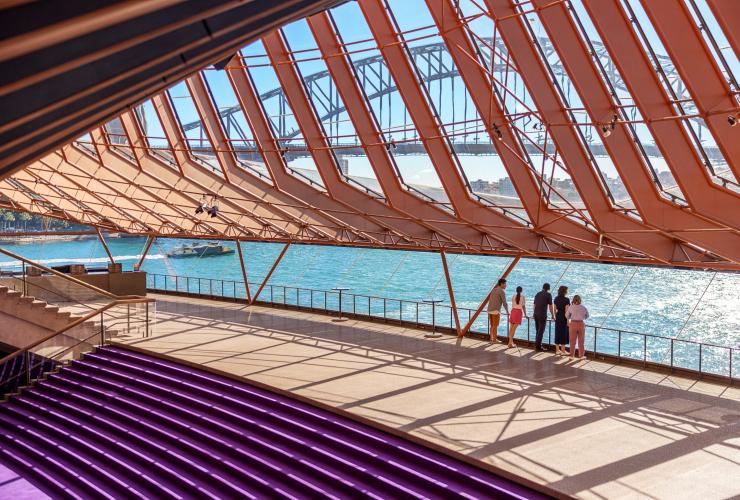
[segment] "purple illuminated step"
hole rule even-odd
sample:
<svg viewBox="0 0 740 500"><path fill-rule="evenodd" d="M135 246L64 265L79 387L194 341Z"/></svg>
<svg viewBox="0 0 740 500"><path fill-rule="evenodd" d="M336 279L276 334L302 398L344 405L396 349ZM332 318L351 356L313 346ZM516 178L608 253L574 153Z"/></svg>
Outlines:
<svg viewBox="0 0 740 500"><path fill-rule="evenodd" d="M55 498L356 498L546 498L542 494L506 478L354 420L271 391L202 370L119 347L103 347L0 406L0 463L16 473L24 482Z"/></svg>

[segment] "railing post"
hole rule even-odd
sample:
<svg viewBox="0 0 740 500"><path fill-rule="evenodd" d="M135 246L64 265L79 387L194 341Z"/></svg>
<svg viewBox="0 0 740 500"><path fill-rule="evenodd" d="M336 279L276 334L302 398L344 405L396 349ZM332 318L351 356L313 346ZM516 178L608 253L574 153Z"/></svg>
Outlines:
<svg viewBox="0 0 740 500"><path fill-rule="evenodd" d="M593 351L594 359L596 359L597 341L598 327L594 327L594 334Z"/></svg>
<svg viewBox="0 0 740 500"><path fill-rule="evenodd" d="M24 357L25 366L26 370L26 386L30 386L31 382L31 377L30 352L29 350L25 350Z"/></svg>
<svg viewBox="0 0 740 500"><path fill-rule="evenodd" d="M643 363L644 367L647 366L647 335L643 335Z"/></svg>
<svg viewBox="0 0 740 500"><path fill-rule="evenodd" d="M620 330L618 330L618 359L621 360L621 343L622 331Z"/></svg>
<svg viewBox="0 0 740 500"><path fill-rule="evenodd" d="M702 361L703 349L702 351L703 344L700 343L699 346L699 370L700 376L702 373Z"/></svg>
<svg viewBox="0 0 740 500"><path fill-rule="evenodd" d="M101 330L101 337L100 344L101 346L105 344L105 337L104 318L104 313L101 313L101 320L100 324Z"/></svg>
<svg viewBox="0 0 740 500"><path fill-rule="evenodd" d="M24 296L28 295L27 288L26 267L26 263L22 261L22 276L23 290L23 294Z"/></svg>
<svg viewBox="0 0 740 500"><path fill-rule="evenodd" d="M671 369L673 372L674 362L674 338L671 338L670 347L670 363Z"/></svg>
<svg viewBox="0 0 740 500"><path fill-rule="evenodd" d="M145 338L148 338L150 334L149 323L149 301L145 302Z"/></svg>

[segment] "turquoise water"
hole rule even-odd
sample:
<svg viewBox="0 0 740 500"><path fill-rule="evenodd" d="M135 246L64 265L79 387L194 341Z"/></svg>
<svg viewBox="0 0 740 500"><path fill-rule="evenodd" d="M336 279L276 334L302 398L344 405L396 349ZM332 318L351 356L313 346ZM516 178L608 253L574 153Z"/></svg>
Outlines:
<svg viewBox="0 0 740 500"><path fill-rule="evenodd" d="M739 346L740 339L740 274L531 259L522 259L510 275L508 292L509 298L517 285L522 285L529 307L534 294L545 280L555 288L561 283L570 287L569 295L580 294L590 311L592 325L691 340L726 346ZM434 253L317 246L292 245L269 282L274 284L328 290L336 286L348 287L352 293L416 301L434 298L449 304L440 256ZM448 254L448 262L458 307L475 309L491 286L512 259L506 257ZM152 273L242 281L237 254L199 259L167 259L166 251L188 240L167 239L154 242L142 270ZM3 244L3 248L48 265L79 263L102 267L107 263L106 254L97 239L72 242L49 242L29 244ZM282 248L278 243L244 243L243 248L250 282L262 280ZM143 238L109 239L111 251L127 270L137 261L145 242ZM16 265L8 256L0 255L0 269L10 269Z"/></svg>

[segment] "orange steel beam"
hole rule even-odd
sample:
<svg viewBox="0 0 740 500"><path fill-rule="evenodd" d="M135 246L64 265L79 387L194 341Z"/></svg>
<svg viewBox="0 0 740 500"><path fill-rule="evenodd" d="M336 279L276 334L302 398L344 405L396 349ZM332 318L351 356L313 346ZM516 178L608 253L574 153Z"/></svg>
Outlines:
<svg viewBox="0 0 740 500"><path fill-rule="evenodd" d="M612 59L643 117L673 175L691 206L696 212L734 228L740 227L740 202L739 195L712 182L708 172L682 124L677 120L650 120L654 118L674 116L674 108L669 97L660 82L627 17L618 0L586 1L584 5L607 48ZM733 206L738 206L738 210L727 210ZM732 2L739 7L740 3Z"/></svg>
<svg viewBox="0 0 740 500"><path fill-rule="evenodd" d="M275 261L267 275L257 291L251 299L250 304L254 304L257 300L261 292L267 283L291 244L291 242L287 242L283 248L281 252Z"/></svg>
<svg viewBox="0 0 740 500"><path fill-rule="evenodd" d="M247 274L245 266L241 247L240 240L236 239L236 243L240 265L245 285L247 300L248 303L252 303L252 298L248 281Z"/></svg>
<svg viewBox="0 0 740 500"><path fill-rule="evenodd" d="M117 231L137 231L132 225L134 221L124 216L117 216L111 213L105 215L98 211L97 204L87 203L82 203L56 185L52 185L44 178L36 174L29 168L16 173L13 179L27 187L31 184L33 185L32 191L50 201L66 212L76 214L75 218L84 224L95 225L101 224L101 218L105 217Z"/></svg>
<svg viewBox="0 0 740 500"><path fill-rule="evenodd" d="M462 337L467 334L475 321L486 306L495 287L495 283L494 285L478 307L473 315L463 329L458 332L458 336ZM499 279L506 279L510 273L518 263L522 256L521 252L520 254L516 255L504 271Z"/></svg>
<svg viewBox="0 0 740 500"><path fill-rule="evenodd" d="M10 200L10 204L9 209L29 212L45 216L50 216L54 215L58 218L69 221L81 224L89 224L89 222L82 220L41 195L29 189L22 189L18 186L25 188L25 185L15 179L7 179L0 180L0 192Z"/></svg>
<svg viewBox="0 0 740 500"><path fill-rule="evenodd" d="M124 191L112 183L109 183L95 175L95 171L86 170L79 167L75 164L65 160L56 167L61 172L65 172L71 178L75 179L87 189L98 193L105 197L111 197L115 205L126 202L129 206L128 210L136 215L144 226L152 227L152 219L156 220L156 224L163 227L170 226L181 232L185 232L185 229L159 214L155 207L148 207L141 202L135 199L131 193L136 193L136 188L127 184Z"/></svg>
<svg viewBox="0 0 740 500"><path fill-rule="evenodd" d="M675 240L658 234L635 232L646 229L640 222L614 209L606 195L605 189L589 159L574 128L568 127L549 127L549 131L580 195L600 232L606 237L621 244L639 251L664 264L674 264ZM517 49L508 51L545 123L569 123L570 120L545 68L512 2L508 0L486 0L490 15L497 20L496 27L506 45Z"/></svg>
<svg viewBox="0 0 740 500"><path fill-rule="evenodd" d="M227 184L230 184L258 200L257 203L270 203L266 208L279 216L294 220L299 226L305 222L299 217L306 214L295 214L289 211L271 204L273 198L284 198L284 196L273 193L274 187L269 185L254 175L240 175L245 171L237 166L235 156L226 137L216 111L207 91L203 75L200 73L188 79L187 83L200 114L202 122L214 146L218 151L217 155ZM314 227L313 230L319 232L319 237L328 238L336 238L336 234L333 235ZM242 181L236 186L233 177L238 175ZM253 189L261 191L253 194Z"/></svg>
<svg viewBox="0 0 740 500"><path fill-rule="evenodd" d="M533 167L524 158L524 154L515 138L513 131L498 100L492 94L491 88L492 80L483 67L477 56L478 52L466 32L454 5L451 0L427 0L427 5L442 36L447 49L467 88L480 117L486 125L495 124L502 135L500 141L492 126L487 127L494 146L497 150L523 204L536 228L547 233L564 233L578 236L583 242L569 241L569 244L590 255L596 255L599 240L598 235L572 220L560 217L549 208L542 197L536 181L532 174ZM543 227L549 225L548 229L543 231ZM536 179L541 183L544 179Z"/></svg>
<svg viewBox="0 0 740 500"><path fill-rule="evenodd" d="M396 29L386 10L382 0L360 0L358 3L370 29L378 43L379 48L412 120L435 168L439 178L458 217L473 224L483 224L493 221L502 227L491 236L529 254L540 248L540 237L532 232L522 232L517 229L520 224L484 205L473 200L469 191L460 174L460 168L434 112L430 109L424 88L418 79L406 52L396 33Z"/></svg>
<svg viewBox="0 0 740 500"><path fill-rule="evenodd" d="M676 0L663 0L659 1L643 1L642 5L662 41L665 48L693 99L699 112L705 116L705 121L736 178L740 180L740 143L736 129L728 126L727 118L731 113L737 115L739 110L737 99L732 94L728 84L698 29L685 2ZM738 27L738 19L730 17L726 22Z"/></svg>
<svg viewBox="0 0 740 500"><path fill-rule="evenodd" d="M138 210L130 205L125 198L121 199L116 197L110 198L110 193L102 193L97 189L90 189L89 184L85 185L76 179L74 174L67 171L67 164L62 157L52 154L40 160L25 170L33 173L67 193L76 200L92 206L102 215L108 217L118 214L125 219L129 219L140 226L141 230L147 230L149 226L146 221L152 214L145 210ZM101 183L91 180L96 186L100 187Z"/></svg>
<svg viewBox="0 0 740 500"><path fill-rule="evenodd" d="M154 237L150 235L147 239L146 243L140 258L138 262L134 266L134 271L139 271L144 262L150 248L154 240Z"/></svg>
<svg viewBox="0 0 740 500"><path fill-rule="evenodd" d="M264 47L284 91L286 98L290 104L302 133L326 188L330 196L352 207L359 213L379 213L383 215L396 216L400 214L374 197L347 183L340 176L337 162L307 94L304 85L291 61L290 55L280 33L275 32L263 37ZM401 237L411 241L418 237L425 238L430 231L409 220L373 218L373 222L388 230L388 241L392 241L394 237Z"/></svg>
<svg viewBox="0 0 740 500"><path fill-rule="evenodd" d="M167 193L172 188L164 185L158 185L159 179L150 179L146 174L135 167L122 161L113 168L109 166L103 161L90 157L73 146L65 148L66 156L81 169L88 172L97 179L113 189L124 192L133 200L148 207L150 211L157 214L161 221L160 227L171 226L174 230L186 234L190 232L197 233L202 230L212 233L217 232L213 226L200 220L191 213L180 208L185 202L174 202L172 197L166 198L159 194L166 189Z"/></svg>
<svg viewBox="0 0 740 500"><path fill-rule="evenodd" d="M418 197L404 189L392 162L392 158L385 146L375 118L370 109L367 96L358 83L358 79L333 27L329 14L325 12L308 18L308 24L313 33L319 49L340 95L378 181L388 200L390 206L456 243L466 246L471 242L481 238L481 232L471 227L456 225L444 224L445 221L457 222L453 215L437 206ZM429 221L441 221L436 224Z"/></svg>
<svg viewBox="0 0 740 500"><path fill-rule="evenodd" d="M291 237L302 229L302 221L298 222L283 214L271 212L272 206L238 187L227 183L223 178L194 162L187 160L182 166L185 176L179 176L174 171L159 164L155 158L148 157L144 162L144 172L153 174L160 179L171 179L179 185L181 191L190 193L194 192L216 197L219 208L219 218L225 220L233 231L241 231L243 227L250 227L252 233L274 234ZM226 237L232 237L236 234L226 232ZM193 208L197 203L194 198L192 204ZM256 216L254 212L262 212Z"/></svg>
<svg viewBox="0 0 740 500"><path fill-rule="evenodd" d="M111 264L115 264L115 261L110 251L106 242L100 229L96 227L96 232L101 243L111 263Z"/></svg>
<svg viewBox="0 0 740 500"><path fill-rule="evenodd" d="M155 172L143 171L134 164L109 149L103 149L97 165L103 168L97 172L108 181L114 180L126 186L132 186L140 192L145 192L147 197L152 197L161 202L154 205L161 215L165 209L170 212L169 217L175 217L178 225L198 232L202 226L213 233L228 234L228 230L232 225L229 220L222 217L198 219L192 212L200 201L198 196L186 194L185 186L190 187L184 179L179 178L173 174L174 178L167 178L167 170L173 170L163 165ZM142 186L153 186L148 189ZM180 207L188 207L187 211ZM242 229L249 230L245 225ZM191 194L196 189L190 189Z"/></svg>
<svg viewBox="0 0 740 500"><path fill-rule="evenodd" d="M293 231L297 226L300 232L305 227L316 226L319 221L326 229L331 228L337 218L328 217L324 214L312 217L313 207L309 205L304 209L297 209L293 216L296 220ZM174 113L166 99L157 96L153 99L158 103L158 107L165 118L162 121L165 131L173 144L177 144L181 141L179 129ZM365 235L346 224L336 224L343 226L333 230L328 234L317 233L317 237L327 237L335 240L341 238L343 233L355 235L359 239L373 239ZM198 165L190 169L192 163L186 155L182 160L183 175L202 179L204 175L203 169ZM239 170L233 170L231 176L233 185L243 190L249 175ZM286 194L284 200L289 204L305 205L304 203ZM260 201L254 200L252 205L264 203L265 194L259 197ZM263 190L273 190L272 186L264 184ZM213 182L214 176L211 175L208 181L203 180L203 182ZM276 196L280 194L276 192Z"/></svg>
<svg viewBox="0 0 740 500"><path fill-rule="evenodd" d="M187 183L196 184L197 190L208 196L219 196L219 191L226 183L223 178L215 174L193 160L188 156L181 165L183 176L177 176L171 170L163 169L150 157L145 170L156 171L172 179L171 183L179 180L180 185ZM218 218L226 220L228 224L235 228L242 226L247 227L254 232L265 230L273 231L284 236L289 236L300 228L298 224L290 223L283 227L276 225L268 219L270 215L264 203L256 199L251 200L249 213L244 213L244 207L238 208L225 196L218 199L219 203L234 208L237 214L241 212L243 216L237 215L236 221L219 213ZM170 142L174 144L179 143L179 132L175 132L180 127L175 114L166 98L162 95L158 95L154 98L163 114L162 126ZM243 192L241 196L247 196Z"/></svg>
<svg viewBox="0 0 740 500"><path fill-rule="evenodd" d="M459 336L461 331L460 326L460 322L457 308L452 284L450 276L445 251L440 251L441 258L447 286L449 298L450 300L455 322L456 331Z"/></svg>
<svg viewBox="0 0 740 500"><path fill-rule="evenodd" d="M659 196L656 185L650 176L638 149L625 124L618 122L611 135L602 140L611 158L645 223L667 232L676 239L699 246L733 262L740 262L740 236L731 232L688 232L681 229L716 229L720 227L690 213ZM572 17L564 4L551 4L550 0L534 0L534 5L539 7L538 15L562 63L569 75L589 115L597 122L607 123L615 113L616 107L605 84L601 78L587 49L577 30Z"/></svg>

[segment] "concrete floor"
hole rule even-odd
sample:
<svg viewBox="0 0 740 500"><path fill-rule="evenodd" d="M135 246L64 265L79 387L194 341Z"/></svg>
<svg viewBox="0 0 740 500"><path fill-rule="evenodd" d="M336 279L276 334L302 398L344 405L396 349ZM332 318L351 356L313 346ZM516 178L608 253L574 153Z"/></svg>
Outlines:
<svg viewBox="0 0 740 500"><path fill-rule="evenodd" d="M526 349L509 349L473 339L425 339L423 331L351 320L338 323L322 315L196 299L153 295L157 300L157 322L153 338L128 338L132 344L285 389L375 420L496 465L569 494L584 498L728 498L740 496L740 388L592 361L570 362L563 358Z"/></svg>

